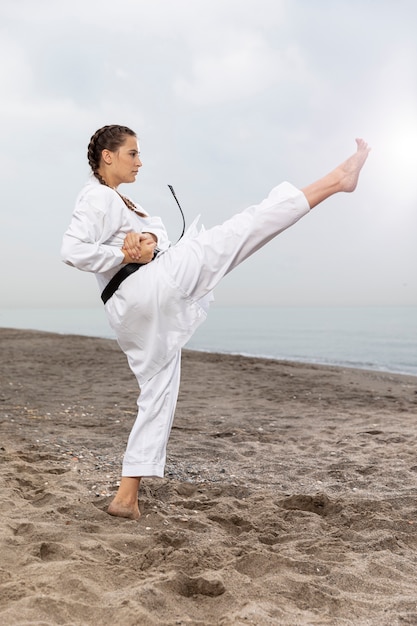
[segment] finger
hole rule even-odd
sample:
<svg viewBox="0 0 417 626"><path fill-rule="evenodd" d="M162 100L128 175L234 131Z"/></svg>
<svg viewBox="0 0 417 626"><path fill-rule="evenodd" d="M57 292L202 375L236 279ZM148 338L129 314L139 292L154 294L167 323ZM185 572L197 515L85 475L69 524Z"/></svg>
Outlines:
<svg viewBox="0 0 417 626"><path fill-rule="evenodd" d="M139 259L141 256L141 248L128 246L126 245L124 248L129 256L134 259Z"/></svg>

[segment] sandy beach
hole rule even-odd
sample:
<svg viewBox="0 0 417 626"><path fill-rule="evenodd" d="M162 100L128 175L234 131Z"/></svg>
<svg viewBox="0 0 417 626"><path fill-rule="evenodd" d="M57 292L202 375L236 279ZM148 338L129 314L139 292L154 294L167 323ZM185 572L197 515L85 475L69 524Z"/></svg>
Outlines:
<svg viewBox="0 0 417 626"><path fill-rule="evenodd" d="M140 522L113 518L104 511L117 487L123 450L136 412L137 385L123 354L112 340L1 328L0 476L2 491L0 570L0 622L3 626L116 624L121 626L186 625L360 625L391 626L417 623L417 377L188 351L183 352L182 385L168 452L166 478L144 480L140 491Z"/></svg>

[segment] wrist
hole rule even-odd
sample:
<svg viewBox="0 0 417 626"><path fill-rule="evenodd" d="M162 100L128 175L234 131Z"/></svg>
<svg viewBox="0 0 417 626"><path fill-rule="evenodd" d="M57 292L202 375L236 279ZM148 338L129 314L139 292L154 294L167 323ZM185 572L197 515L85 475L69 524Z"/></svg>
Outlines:
<svg viewBox="0 0 417 626"><path fill-rule="evenodd" d="M158 241L157 236L153 233L147 231L142 233L145 235L149 235L157 245Z"/></svg>

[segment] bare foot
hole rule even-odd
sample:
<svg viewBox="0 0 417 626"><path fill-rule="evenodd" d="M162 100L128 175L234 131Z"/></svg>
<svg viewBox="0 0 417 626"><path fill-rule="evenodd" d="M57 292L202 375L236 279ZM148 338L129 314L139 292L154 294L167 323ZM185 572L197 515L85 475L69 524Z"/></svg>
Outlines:
<svg viewBox="0 0 417 626"><path fill-rule="evenodd" d="M353 192L357 185L360 172L368 156L370 149L367 143L362 139L356 139L357 147L356 153L354 154L338 167L340 178L340 191L347 192Z"/></svg>
<svg viewBox="0 0 417 626"><path fill-rule="evenodd" d="M108 514L115 516L134 520L138 520L140 517L140 513L138 505L138 492L141 479L140 477L122 477L119 486L117 493L107 509Z"/></svg>
<svg viewBox="0 0 417 626"><path fill-rule="evenodd" d="M358 182L360 172L368 156L370 149L367 143L362 139L356 139L357 146L357 150L354 154L328 174L319 180L302 189L311 209L334 194L341 192L351 192L355 190Z"/></svg>
<svg viewBox="0 0 417 626"><path fill-rule="evenodd" d="M133 520L139 520L141 515L139 509L137 500L135 504L129 505L119 501L118 502L116 497L110 504L107 510L107 513L113 516L125 518Z"/></svg>

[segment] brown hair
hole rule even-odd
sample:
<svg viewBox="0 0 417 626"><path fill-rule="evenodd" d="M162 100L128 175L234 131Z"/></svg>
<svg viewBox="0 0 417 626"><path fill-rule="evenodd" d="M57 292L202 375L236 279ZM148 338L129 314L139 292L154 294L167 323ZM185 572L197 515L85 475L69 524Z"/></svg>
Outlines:
<svg viewBox="0 0 417 626"><path fill-rule="evenodd" d="M128 127L119 125L107 125L97 130L91 138L88 146L87 155L89 163L93 173L101 184L108 186L103 178L98 171L101 163L102 151L106 149L112 152L116 152L124 143L127 136L131 136L136 137L136 133ZM128 198L116 191L120 196L128 208L144 218L145 214L137 210L136 205Z"/></svg>

